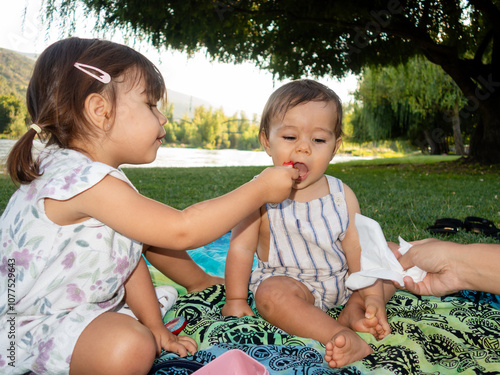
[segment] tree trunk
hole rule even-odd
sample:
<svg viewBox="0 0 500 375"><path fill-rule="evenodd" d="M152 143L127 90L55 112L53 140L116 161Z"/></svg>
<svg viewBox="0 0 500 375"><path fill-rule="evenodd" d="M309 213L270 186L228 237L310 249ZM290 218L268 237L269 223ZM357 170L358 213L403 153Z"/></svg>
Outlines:
<svg viewBox="0 0 500 375"><path fill-rule="evenodd" d="M428 130L424 130L424 134L428 147L422 148L422 151L425 153L429 152L429 154L434 154L434 153L436 149L436 145L431 136Z"/></svg>
<svg viewBox="0 0 500 375"><path fill-rule="evenodd" d="M445 138L443 137L444 133L441 128L436 128L430 131L426 129L423 132L426 141L420 145L420 149L421 149L423 153L428 153L432 155L437 155L448 154L449 150L448 144Z"/></svg>
<svg viewBox="0 0 500 375"><path fill-rule="evenodd" d="M455 151L457 155L465 156L465 149L464 147L461 133L460 122L458 103L455 103L454 110L453 108L452 125L455 144Z"/></svg>
<svg viewBox="0 0 500 375"><path fill-rule="evenodd" d="M475 127L471 137L469 156L474 159L474 160L483 164L500 164L500 158L500 95L495 98L490 98L478 103L479 118L477 126Z"/></svg>
<svg viewBox="0 0 500 375"><path fill-rule="evenodd" d="M469 157L475 161L484 164L500 164L500 71L499 64L490 64L491 72L487 72L471 70L467 64L461 64L457 58L449 54L440 54L435 51L427 50L426 57L431 61L441 66L450 76L455 82L464 94L468 100L468 104L459 113L460 118L469 118L472 112L478 112L478 122L474 128L471 137L469 153ZM500 55L500 51L496 53Z"/></svg>

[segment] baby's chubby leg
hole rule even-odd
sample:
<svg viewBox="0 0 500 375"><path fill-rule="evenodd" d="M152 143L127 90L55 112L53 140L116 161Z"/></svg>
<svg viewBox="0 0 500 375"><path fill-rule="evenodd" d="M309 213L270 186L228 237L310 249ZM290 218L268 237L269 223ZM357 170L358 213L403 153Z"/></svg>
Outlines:
<svg viewBox="0 0 500 375"><path fill-rule="evenodd" d="M372 353L372 349L362 338L349 328L343 326L336 320L314 305L314 298L305 285L298 281L289 277L277 276L269 278L262 282L255 294L256 305L259 312L265 320L291 334L316 340L330 347L325 358L330 364L339 367L357 361Z"/></svg>

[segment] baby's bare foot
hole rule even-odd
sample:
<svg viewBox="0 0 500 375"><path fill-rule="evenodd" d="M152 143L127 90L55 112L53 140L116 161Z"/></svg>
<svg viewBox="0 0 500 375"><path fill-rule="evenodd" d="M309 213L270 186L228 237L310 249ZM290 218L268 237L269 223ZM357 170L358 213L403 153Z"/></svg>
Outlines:
<svg viewBox="0 0 500 375"><path fill-rule="evenodd" d="M338 321L340 324L351 329L356 332L364 332L369 333L376 337L378 337L377 329L379 324L378 319L370 319L366 318L364 309L357 305L351 305L348 312L343 310L339 316Z"/></svg>
<svg viewBox="0 0 500 375"><path fill-rule="evenodd" d="M331 340L325 346L326 350L324 358L330 367L335 368L341 367L362 359L373 352L370 346L353 331L347 328L343 329L333 336Z"/></svg>

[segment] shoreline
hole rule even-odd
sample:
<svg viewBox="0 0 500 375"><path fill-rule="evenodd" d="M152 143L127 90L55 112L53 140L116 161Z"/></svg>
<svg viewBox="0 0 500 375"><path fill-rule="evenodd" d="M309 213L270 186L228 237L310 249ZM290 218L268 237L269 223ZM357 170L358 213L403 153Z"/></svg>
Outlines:
<svg viewBox="0 0 500 375"><path fill-rule="evenodd" d="M132 165L126 164L121 167L128 168L152 168L157 167L170 168L193 167L256 166L272 166L272 158L264 151L248 151L232 149L215 150L191 148L171 147L161 146L158 151L156 160L148 164ZM0 139L0 164L4 164L11 148L17 140ZM335 156L330 164L334 164L352 160L361 160L372 159L375 157L360 157L340 153ZM44 145L36 139L35 144L35 148L40 151Z"/></svg>

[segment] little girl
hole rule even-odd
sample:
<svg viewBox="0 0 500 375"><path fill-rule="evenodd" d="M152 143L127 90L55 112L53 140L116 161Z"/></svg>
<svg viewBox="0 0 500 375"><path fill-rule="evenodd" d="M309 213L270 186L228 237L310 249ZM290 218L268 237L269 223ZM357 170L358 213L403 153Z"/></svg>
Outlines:
<svg viewBox="0 0 500 375"><path fill-rule="evenodd" d="M292 167L268 168L256 179L221 197L197 204L180 211L140 195L120 169L120 164L139 164L152 162L163 140L165 119L155 104L166 95L164 81L156 67L141 54L125 46L105 41L70 38L58 42L47 48L38 59L27 91L27 105L34 125L15 145L8 158L7 168L13 181L22 185L8 203L0 222L0 274L8 281L0 284L0 372L4 374L23 374L29 372L40 374L146 374L161 349L177 352L182 356L196 351L196 344L192 338L172 335L164 326L150 276L141 253L151 254L151 261L175 280L187 286L189 290L197 290L210 281L183 250L199 247L220 237L251 212L266 202L280 202L288 196L294 179L299 175ZM37 134L48 139L46 148L35 162L31 157L33 139ZM115 312L123 303L127 303L137 319Z"/></svg>

